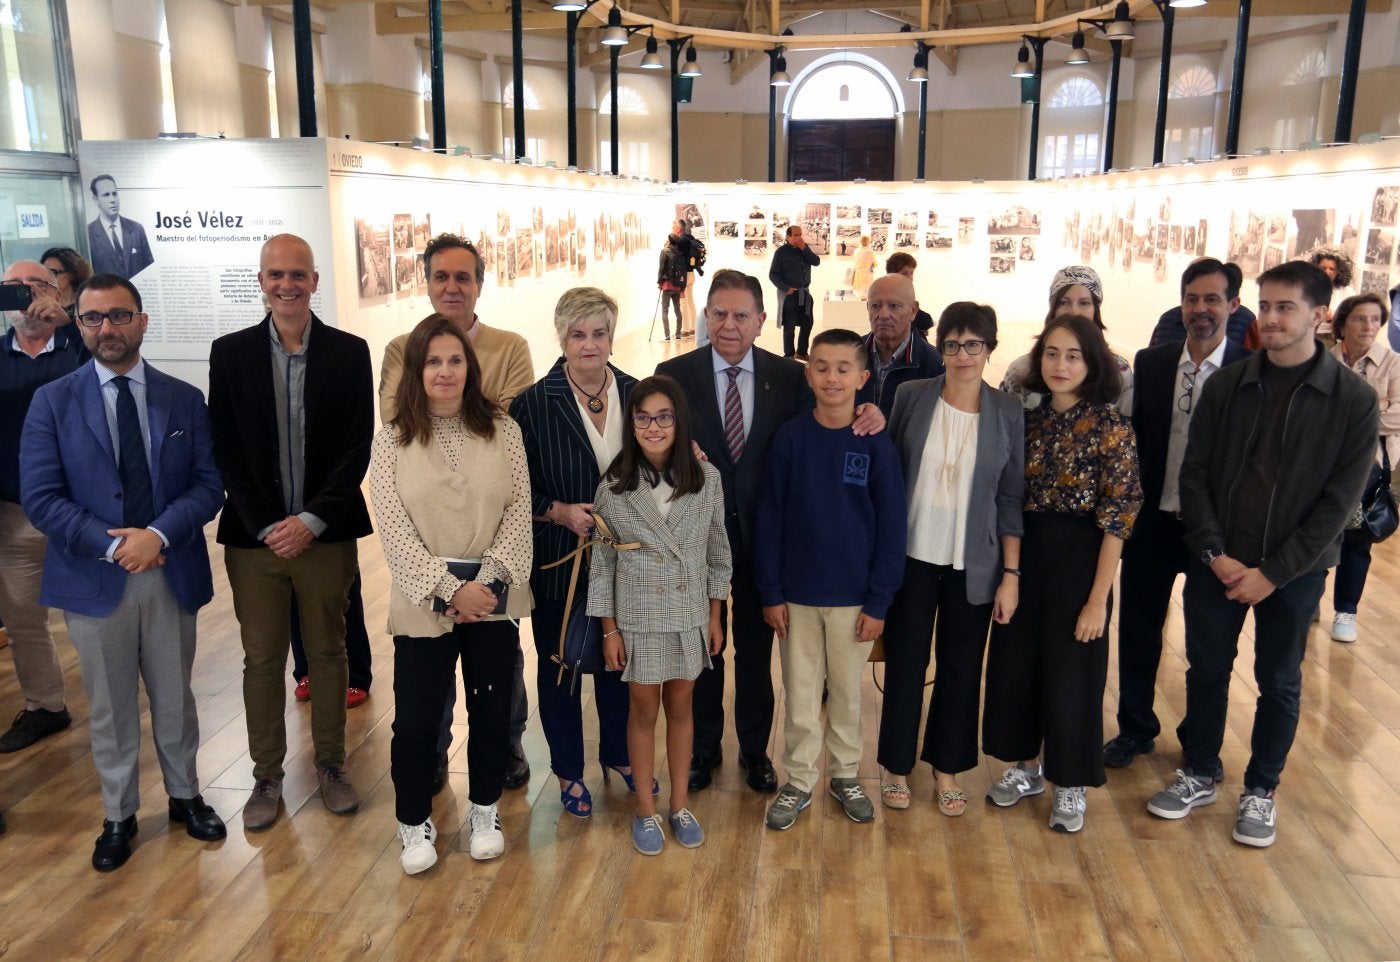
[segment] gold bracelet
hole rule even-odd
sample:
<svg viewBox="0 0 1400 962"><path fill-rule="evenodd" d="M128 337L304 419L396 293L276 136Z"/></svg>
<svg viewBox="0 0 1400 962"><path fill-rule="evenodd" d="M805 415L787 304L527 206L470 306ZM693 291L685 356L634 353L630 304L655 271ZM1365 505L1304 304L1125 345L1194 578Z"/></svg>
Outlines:
<svg viewBox="0 0 1400 962"><path fill-rule="evenodd" d="M620 634L620 629L616 628L606 633L602 636L603 640L604 640L614 634Z"/></svg>

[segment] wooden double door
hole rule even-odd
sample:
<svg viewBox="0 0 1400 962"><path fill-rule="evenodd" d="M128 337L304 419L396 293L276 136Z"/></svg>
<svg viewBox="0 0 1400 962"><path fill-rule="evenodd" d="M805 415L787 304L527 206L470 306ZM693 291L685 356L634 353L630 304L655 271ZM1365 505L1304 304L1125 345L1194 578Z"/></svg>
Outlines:
<svg viewBox="0 0 1400 962"><path fill-rule="evenodd" d="M787 180L848 181L858 178L873 181L894 180L896 127L894 118L878 119L788 121Z"/></svg>

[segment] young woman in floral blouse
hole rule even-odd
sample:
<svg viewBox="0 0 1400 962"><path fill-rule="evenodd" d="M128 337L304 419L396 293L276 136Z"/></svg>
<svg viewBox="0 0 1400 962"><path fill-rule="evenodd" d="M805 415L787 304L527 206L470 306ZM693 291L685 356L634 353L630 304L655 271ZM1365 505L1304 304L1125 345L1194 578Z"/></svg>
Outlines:
<svg viewBox="0 0 1400 962"><path fill-rule="evenodd" d="M1087 787L1105 784L1102 756L1102 703L1108 664L1107 626L1111 605L1111 589L1124 541L1129 535L1142 502L1134 435L1130 420L1110 406L1120 389L1119 373L1099 327L1088 316L1062 315L1050 320L1031 354L1031 389L1046 394L1039 407L1026 413L1026 483L1019 606L1009 624L993 626L986 675L983 746L988 755L1016 763L988 793L989 800L1004 807L1045 791L1047 778L1056 788L1050 828L1073 833L1083 828ZM1044 746L1044 773L1037 760Z"/></svg>

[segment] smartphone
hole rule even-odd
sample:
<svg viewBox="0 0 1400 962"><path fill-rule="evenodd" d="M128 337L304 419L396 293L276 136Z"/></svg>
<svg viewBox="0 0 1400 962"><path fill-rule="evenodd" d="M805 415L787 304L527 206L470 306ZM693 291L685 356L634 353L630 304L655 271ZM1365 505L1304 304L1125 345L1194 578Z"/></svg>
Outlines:
<svg viewBox="0 0 1400 962"><path fill-rule="evenodd" d="M31 289L27 285L6 283L0 285L0 310L13 311L24 311L32 304L33 296Z"/></svg>

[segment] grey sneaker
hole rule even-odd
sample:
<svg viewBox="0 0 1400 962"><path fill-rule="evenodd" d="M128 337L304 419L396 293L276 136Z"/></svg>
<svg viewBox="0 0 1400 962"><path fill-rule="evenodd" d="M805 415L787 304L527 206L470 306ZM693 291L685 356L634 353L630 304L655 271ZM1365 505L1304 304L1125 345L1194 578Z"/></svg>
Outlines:
<svg viewBox="0 0 1400 962"><path fill-rule="evenodd" d="M874 820L874 812L872 803L864 794L863 788L856 778L832 778L829 783L829 793L840 802L847 817L858 823L866 823Z"/></svg>
<svg viewBox="0 0 1400 962"><path fill-rule="evenodd" d="M652 856L660 854L664 844L664 833L659 815L650 816L634 816L632 828L632 841L637 851L643 855Z"/></svg>
<svg viewBox="0 0 1400 962"><path fill-rule="evenodd" d="M1331 636L1335 641L1347 643L1355 642L1357 638L1357 633L1354 613L1336 612L1334 616L1331 632Z"/></svg>
<svg viewBox="0 0 1400 962"><path fill-rule="evenodd" d="M1180 819L1186 817L1194 807L1212 803L1216 800L1215 779L1209 776L1197 776L1189 768L1175 770L1175 780L1165 789L1155 794L1147 803L1147 810L1156 816L1167 819Z"/></svg>
<svg viewBox="0 0 1400 962"><path fill-rule="evenodd" d="M358 809L360 802L358 794L348 779L344 770L335 766L319 767L317 773L319 789L325 806L331 812L338 815L351 813Z"/></svg>
<svg viewBox="0 0 1400 962"><path fill-rule="evenodd" d="M1241 796L1238 817L1232 836L1236 842L1253 847L1268 847L1275 841L1276 809L1273 797L1262 788L1255 788Z"/></svg>
<svg viewBox="0 0 1400 962"><path fill-rule="evenodd" d="M263 778L257 780L248 801L243 809L242 816L245 828L254 831L262 830L270 827L277 820L282 792L282 783L280 779Z"/></svg>
<svg viewBox="0 0 1400 962"><path fill-rule="evenodd" d="M673 835L678 843L687 848L697 848L704 842L704 833L698 821L689 809L684 808L672 813L668 820L671 826Z"/></svg>
<svg viewBox="0 0 1400 962"><path fill-rule="evenodd" d="M1046 788L1043 774L1039 772L1032 774L1016 765L1006 771L999 782L990 786L986 798L1001 807L1010 807L1026 797L1043 794Z"/></svg>
<svg viewBox="0 0 1400 962"><path fill-rule="evenodd" d="M790 783L786 783L779 789L776 799L768 808L765 820L768 827L780 831L788 829L796 822L798 815L811 804L811 794L800 790Z"/></svg>
<svg viewBox="0 0 1400 962"><path fill-rule="evenodd" d="M1051 829L1065 833L1076 833L1082 830L1087 806L1087 791L1085 787L1070 787L1056 786L1054 804L1048 821Z"/></svg>

